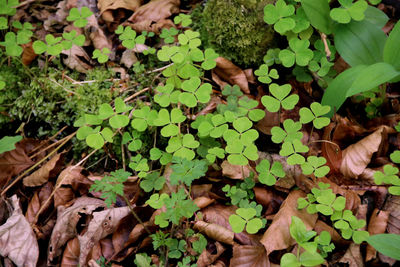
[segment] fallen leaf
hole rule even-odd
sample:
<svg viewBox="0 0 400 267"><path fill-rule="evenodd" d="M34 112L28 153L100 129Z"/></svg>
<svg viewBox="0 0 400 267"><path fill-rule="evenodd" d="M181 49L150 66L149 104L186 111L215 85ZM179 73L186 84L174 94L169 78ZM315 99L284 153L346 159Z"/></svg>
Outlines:
<svg viewBox="0 0 400 267"><path fill-rule="evenodd" d="M3 187L13 176L18 174L33 165L35 163L27 156L27 150L22 141L16 144L16 149L0 154L0 187Z"/></svg>
<svg viewBox="0 0 400 267"><path fill-rule="evenodd" d="M54 207L56 208L59 206L67 206L69 202L73 200L75 197L75 195L72 189L73 188L67 187L59 187L54 194Z"/></svg>
<svg viewBox="0 0 400 267"><path fill-rule="evenodd" d="M95 261L103 257L107 260L111 259L114 253L114 249L113 247L112 240L109 238L104 238L95 244L95 245L88 255L88 257L89 261L93 260Z"/></svg>
<svg viewBox="0 0 400 267"><path fill-rule="evenodd" d="M33 223L37 212L39 211L41 207L46 201L50 196L53 189L53 185L49 182L45 184L45 185L35 192L33 196L29 202L25 216L27 220L29 223ZM44 208L43 212L47 211L46 210L52 203L53 202L49 201L46 208Z"/></svg>
<svg viewBox="0 0 400 267"><path fill-rule="evenodd" d="M74 238L69 240L64 250L61 263L61 267L67 267L78 266L79 262L79 256L80 252L79 241L77 237Z"/></svg>
<svg viewBox="0 0 400 267"><path fill-rule="evenodd" d="M144 31L153 32L156 34L160 34L163 28L167 28L167 29L177 26L169 19L162 19L155 23L153 21L149 20L145 20L135 23L125 23L122 25L129 26L134 30L137 32L142 32Z"/></svg>
<svg viewBox="0 0 400 267"><path fill-rule="evenodd" d="M340 146L331 140L331 134L336 125L335 123L330 123L329 125L325 127L323 135L323 140L324 140L321 145L321 149L322 155L327 161L326 165L330 167L330 172L333 173L337 173L340 171L340 167L342 162L342 156L343 158L342 151L340 147Z"/></svg>
<svg viewBox="0 0 400 267"><path fill-rule="evenodd" d="M62 152L61 154L57 154L54 156L37 170L30 175L26 177L23 179L23 183L25 186L32 187L43 185L45 183L51 178L58 174L60 172L64 159Z"/></svg>
<svg viewBox="0 0 400 267"><path fill-rule="evenodd" d="M39 255L39 249L36 237L29 223L23 214L19 204L19 198L14 194L10 199L13 210L11 215L4 224L0 226L0 253L3 257L7 257L13 261L18 266L36 267Z"/></svg>
<svg viewBox="0 0 400 267"><path fill-rule="evenodd" d="M30 42L30 43L22 45L23 49L23 52L21 58L22 63L26 66L29 66L32 62L32 61L36 59L37 55L34 51L32 46L32 42Z"/></svg>
<svg viewBox="0 0 400 267"><path fill-rule="evenodd" d="M95 49L99 49L100 51L104 48L108 48L112 52L108 55L110 60L112 60L115 58L115 54L113 51L112 46L111 39L107 38L107 37L104 32L99 25L97 20L95 16L91 15L88 19L87 17L88 23L84 28L90 32L89 37L89 38L92 42L93 46Z"/></svg>
<svg viewBox="0 0 400 267"><path fill-rule="evenodd" d="M136 56L136 54L132 49L128 49L124 51L121 58L120 63L124 65L125 67L130 68L137 62L138 62L138 60Z"/></svg>
<svg viewBox="0 0 400 267"><path fill-rule="evenodd" d="M242 166L230 164L227 160L224 160L221 165L222 171L223 176L230 177L228 178L242 180L246 178L247 177L249 177L251 172L256 173L254 169L249 165Z"/></svg>
<svg viewBox="0 0 400 267"><path fill-rule="evenodd" d="M129 207L122 207L120 208L113 208L98 212L93 212L93 217L88 226L87 231L83 235L79 235L78 237L80 245L80 250L79 263L82 267L86 264L88 255L93 246L100 240L110 234L113 233L118 225L118 222L124 217L130 213Z"/></svg>
<svg viewBox="0 0 400 267"><path fill-rule="evenodd" d="M250 94L250 91L247 78L246 75L243 70L238 67L235 65L229 60L222 57L218 57L216 60L216 66L212 71L212 73L216 74L221 79L224 81L228 82L229 84L233 85L237 84L245 94ZM223 87L220 88L223 89Z"/></svg>
<svg viewBox="0 0 400 267"><path fill-rule="evenodd" d="M269 112L269 111L265 109L265 116L259 121L258 121L256 125L255 124L256 129L263 133L267 135L271 135L271 129L276 126L278 126L280 125L279 118L279 114L276 112Z"/></svg>
<svg viewBox="0 0 400 267"><path fill-rule="evenodd" d="M345 263L350 267L363 267L364 265L362 256L360 252L360 245L359 245L355 243L351 243L349 247L343 257L341 258L339 262L341 263Z"/></svg>
<svg viewBox="0 0 400 267"><path fill-rule="evenodd" d="M210 113L214 112L217 106L222 103L221 98L218 96L213 95L205 108L204 108L194 116L192 116L192 119L195 120L198 116L202 115L206 115Z"/></svg>
<svg viewBox="0 0 400 267"><path fill-rule="evenodd" d="M64 55L63 60L64 64L71 69L83 73L87 73L87 71L93 68L90 63L91 59L83 48L79 46L73 45L71 49L69 50L63 50L61 54Z"/></svg>
<svg viewBox="0 0 400 267"><path fill-rule="evenodd" d="M335 114L334 121L337 121L336 122L332 138L332 141L339 144L340 145L349 144L349 142L353 142L357 137L363 135L367 130L359 124L352 122L347 118L342 117L337 114Z"/></svg>
<svg viewBox="0 0 400 267"><path fill-rule="evenodd" d="M179 13L180 0L152 0L146 4L139 7L136 11L128 20L129 22L136 23L143 21L148 21L157 22L161 20L169 17L173 14Z"/></svg>
<svg viewBox="0 0 400 267"><path fill-rule="evenodd" d="M296 216L301 219L304 223L308 230L313 229L318 217L318 214L308 214L305 209L299 210L297 208L297 199L301 197L305 197L307 195L305 193L299 190L294 190L289 193L286 199L283 203L280 209L273 219L272 223L262 237L261 242L265 247L268 255L272 252L276 250L282 250L287 248L295 244L295 240L290 236L289 228L291 223L291 217Z"/></svg>
<svg viewBox="0 0 400 267"><path fill-rule="evenodd" d="M346 177L351 178L358 178L359 175L362 174L365 169L370 162L372 157L373 153L377 152L382 142L384 129L383 127L377 130L373 133L364 138L358 142L348 147L343 151L343 155L342 162L340 168L341 173Z"/></svg>
<svg viewBox="0 0 400 267"><path fill-rule="evenodd" d="M264 215L268 215L276 213L284 200L284 198L271 189L264 187L254 187L253 190L255 194L256 201L257 203L262 205L265 209Z"/></svg>
<svg viewBox="0 0 400 267"><path fill-rule="evenodd" d="M105 21L108 22L113 22L117 23L119 22L113 14L113 11L117 11L116 10L120 11L121 9L125 11L125 10L133 12L136 11L137 8L141 6L143 1L141 0L133 0L135 1L129 0L99 0L97 4L97 5L100 10L100 14Z"/></svg>
<svg viewBox="0 0 400 267"><path fill-rule="evenodd" d="M90 215L92 214L94 210L101 208L105 208L106 206L104 202L100 200L95 198L82 197L77 199L72 207L66 208L59 205L57 212L57 221L51 236L50 241L48 255L48 264L51 264L52 261L62 253L61 248L69 239L73 238L78 234L77 227L78 222L81 218L83 214Z"/></svg>
<svg viewBox="0 0 400 267"><path fill-rule="evenodd" d="M371 235L382 234L386 232L386 229L390 213L388 211L378 210L379 209L374 209L368 224L368 231ZM368 245L367 248L366 261L369 261L376 258L376 250L370 245Z"/></svg>
<svg viewBox="0 0 400 267"><path fill-rule="evenodd" d="M225 250L225 247L217 241L214 246L210 246L201 253L197 262L197 266L200 267L205 267L209 266L215 262L221 255Z"/></svg>
<svg viewBox="0 0 400 267"><path fill-rule="evenodd" d="M222 226L214 223L209 223L202 221L197 221L194 226L194 230L195 229L205 234L210 238L217 241L230 245L234 245L233 237L234 239L234 233L233 231Z"/></svg>
<svg viewBox="0 0 400 267"><path fill-rule="evenodd" d="M208 197L202 196L197 198L196 198L193 200L195 205L196 205L201 209L206 207L210 205L215 202L215 199L212 199Z"/></svg>
<svg viewBox="0 0 400 267"><path fill-rule="evenodd" d="M230 261L230 266L233 267L269 267L270 265L269 259L264 246L242 246L235 245L233 248L233 256Z"/></svg>

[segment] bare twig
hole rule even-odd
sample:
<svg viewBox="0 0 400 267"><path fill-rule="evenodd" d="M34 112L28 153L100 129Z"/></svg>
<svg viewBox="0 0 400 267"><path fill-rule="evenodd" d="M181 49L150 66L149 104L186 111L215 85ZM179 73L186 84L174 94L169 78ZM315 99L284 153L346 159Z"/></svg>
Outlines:
<svg viewBox="0 0 400 267"><path fill-rule="evenodd" d="M327 42L327 38L326 34L322 33L320 33L322 42L323 42L325 49L326 56L328 60L329 61L330 61L331 53L330 48L329 50L329 46Z"/></svg>
<svg viewBox="0 0 400 267"><path fill-rule="evenodd" d="M130 96L124 99L124 102L127 102L132 99L140 95L145 92L147 92L150 88L148 87L146 88L145 88Z"/></svg>
<svg viewBox="0 0 400 267"><path fill-rule="evenodd" d="M173 65L175 63L172 63L170 64L160 68L149 71L144 74L147 74L153 73L157 72L162 71Z"/></svg>

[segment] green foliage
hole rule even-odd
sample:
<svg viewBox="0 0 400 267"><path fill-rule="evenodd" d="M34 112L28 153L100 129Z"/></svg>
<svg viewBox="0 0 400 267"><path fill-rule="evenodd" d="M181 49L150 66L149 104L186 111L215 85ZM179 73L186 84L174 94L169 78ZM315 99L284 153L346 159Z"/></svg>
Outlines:
<svg viewBox="0 0 400 267"><path fill-rule="evenodd" d="M260 182L269 186L271 186L275 184L277 179L277 177L282 178L286 175L280 162L273 162L272 167L271 164L268 160L264 159L256 166L256 170L260 173L259 174L258 178Z"/></svg>
<svg viewBox="0 0 400 267"><path fill-rule="evenodd" d="M311 175L312 174L316 177L318 178L323 177L327 174L328 174L330 170L329 166L325 165L327 161L324 157L309 156L306 162L302 164L301 165L302 170L303 174L307 175Z"/></svg>
<svg viewBox="0 0 400 267"><path fill-rule="evenodd" d="M164 28L162 30L160 36L162 38L164 38L164 42L167 44L170 44L174 42L175 41L175 37L179 32L176 28L172 27L170 29Z"/></svg>
<svg viewBox="0 0 400 267"><path fill-rule="evenodd" d="M278 112L281 107L287 110L289 110L293 109L296 104L297 104L299 100L299 96L295 94L289 95L291 90L291 85L287 84L280 86L274 83L269 86L269 89L272 96L263 96L261 100L263 105L267 108L268 111L273 112Z"/></svg>
<svg viewBox="0 0 400 267"><path fill-rule="evenodd" d="M34 28L31 23L27 22L26 21L23 25L21 22L17 21L13 21L12 26L17 29L18 29L17 36L17 44L26 44L30 42L33 34L32 30L34 29Z"/></svg>
<svg viewBox="0 0 400 267"><path fill-rule="evenodd" d="M0 44L1 46L5 46L6 50L5 51L6 55L9 56L17 57L21 55L23 51L22 47L18 45L17 41L17 37L15 33L13 32L7 32L5 35L5 39L2 43L1 41Z"/></svg>
<svg viewBox="0 0 400 267"><path fill-rule="evenodd" d="M287 5L284 0L278 0L275 5L269 4L264 7L264 21L269 24L274 24L274 28L278 33L283 34L288 31L292 30L296 25L295 19L291 18L295 11L295 7L292 5Z"/></svg>
<svg viewBox="0 0 400 267"><path fill-rule="evenodd" d="M73 30L69 32L64 32L62 36L63 36L64 40L62 42L63 49L67 50L71 49L73 45L79 46L83 46L83 45L85 41L85 37L84 35L80 35L75 31L77 30Z"/></svg>
<svg viewBox="0 0 400 267"><path fill-rule="evenodd" d="M177 24L181 24L182 27L188 27L191 23L192 25L192 21L191 16L186 14L180 13L179 15L174 18L174 23Z"/></svg>
<svg viewBox="0 0 400 267"><path fill-rule="evenodd" d="M297 38L293 38L289 40L289 45L290 49L285 49L280 51L279 55L279 59L282 61L282 65L286 67L292 67L295 63L300 66L307 66L309 62L310 62L314 55L312 50L310 48L309 50L310 42L307 40L301 40Z"/></svg>
<svg viewBox="0 0 400 267"><path fill-rule="evenodd" d="M116 34L119 34L119 38L122 42L122 45L128 49L133 49L136 45L137 44L144 44L145 40L145 36L142 34L138 36L136 36L136 31L135 31L129 26L124 27L120 24L117 29L115 31Z"/></svg>
<svg viewBox="0 0 400 267"><path fill-rule="evenodd" d="M258 80L263 83L268 84L272 82L272 79L278 79L279 77L279 75L276 69L273 69L269 70L269 68L267 64L262 64L254 73L257 77L258 75Z"/></svg>
<svg viewBox="0 0 400 267"><path fill-rule="evenodd" d="M353 4L353 0L339 0L339 4L340 3L342 7L338 8L334 8L330 11L330 15L332 19L340 23L345 23L343 24L349 23L352 19L358 21L360 21L364 19L364 13L366 10L368 6L367 2L363 0L357 1Z"/></svg>
<svg viewBox="0 0 400 267"><path fill-rule="evenodd" d="M389 164L385 164L383 170L385 172L377 171L373 174L373 175L375 182L375 183L379 185L383 183L391 185L388 190L390 194L396 195L400 195L400 178L398 177L399 169Z"/></svg>
<svg viewBox="0 0 400 267"><path fill-rule="evenodd" d="M303 125L312 121L313 122L313 126L318 129L321 129L326 126L330 124L330 119L326 117L320 117L325 115L331 110L330 106L322 106L321 104L317 102L313 102L310 106L311 109L305 107L301 108L299 112L300 116L300 121Z"/></svg>
<svg viewBox="0 0 400 267"><path fill-rule="evenodd" d="M19 2L19 0L0 0L0 15L5 15L12 16L16 14L16 6L18 6Z"/></svg>
<svg viewBox="0 0 400 267"><path fill-rule="evenodd" d="M276 126L271 129L271 133L272 135L271 140L275 143L289 142L293 142L295 140L299 140L303 137L303 133L299 131L302 127L300 122L295 122L291 119L288 119L284 121L283 125L284 129L280 128L281 127Z"/></svg>
<svg viewBox="0 0 400 267"><path fill-rule="evenodd" d="M145 253L137 253L135 256L135 258L134 263L135 263L137 267L156 267L156 265L155 264L151 264L151 257L149 256Z"/></svg>
<svg viewBox="0 0 400 267"><path fill-rule="evenodd" d="M259 218L255 218L256 214L257 213L255 209L251 208L239 208L236 210L236 214L234 214L229 217L229 222L232 228L233 232L238 233L242 232L246 227L246 231L250 234L254 234L258 232L263 226L262 220Z"/></svg>
<svg viewBox="0 0 400 267"><path fill-rule="evenodd" d="M36 40L33 44L33 48L36 54L41 54L46 52L48 54L52 56L57 56L62 52L63 48L63 44L61 43L62 37L55 37L51 34L46 34L45 39L46 43L40 40Z"/></svg>
<svg viewBox="0 0 400 267"><path fill-rule="evenodd" d="M368 243L372 246L379 252L387 256L396 260L400 260L400 235L396 234L378 234L376 235L370 236L367 240Z"/></svg>
<svg viewBox="0 0 400 267"><path fill-rule="evenodd" d="M124 188L123 184L127 179L132 174L121 169L115 171L110 173L110 176L105 176L100 180L95 180L93 185L91 186L90 191L102 192L101 197L105 198L105 202L109 208L115 202L117 195L124 196Z"/></svg>
<svg viewBox="0 0 400 267"><path fill-rule="evenodd" d="M170 176L170 181L172 185L185 184L188 186L190 186L194 180L204 176L208 168L207 163L202 160L192 160L190 161L184 158L173 158L171 168L173 171Z"/></svg>
<svg viewBox="0 0 400 267"><path fill-rule="evenodd" d="M140 183L140 187L146 192L150 192L153 190L161 190L164 185L166 181L166 179L157 172L154 172L146 175Z"/></svg>
<svg viewBox="0 0 400 267"><path fill-rule="evenodd" d="M22 136L5 136L0 139L0 154L5 152L10 151L15 149L15 144L21 140L22 140Z"/></svg>
<svg viewBox="0 0 400 267"><path fill-rule="evenodd" d="M72 21L75 27L81 28L86 26L88 22L87 19L89 17L94 14L93 13L88 7L83 7L79 10L78 8L71 8L68 16L67 19L66 17L67 21Z"/></svg>
<svg viewBox="0 0 400 267"><path fill-rule="evenodd" d="M111 52L108 48L104 47L101 51L99 49L95 49L93 52L93 56L92 57L93 59L97 59L99 63L106 63L109 59L108 53L109 55Z"/></svg>

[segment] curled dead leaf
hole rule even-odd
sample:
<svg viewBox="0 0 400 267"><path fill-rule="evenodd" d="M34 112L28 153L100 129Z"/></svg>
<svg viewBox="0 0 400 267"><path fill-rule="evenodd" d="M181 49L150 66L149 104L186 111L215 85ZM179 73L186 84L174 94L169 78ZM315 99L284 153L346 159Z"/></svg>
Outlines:
<svg viewBox="0 0 400 267"><path fill-rule="evenodd" d="M72 189L68 187L59 187L54 194L54 207L63 206L67 206L75 197L75 195Z"/></svg>
<svg viewBox="0 0 400 267"><path fill-rule="evenodd" d="M77 237L74 238L69 240L64 250L61 263L61 267L69 267L78 266L79 262L79 256L80 252L79 241Z"/></svg>
<svg viewBox="0 0 400 267"><path fill-rule="evenodd" d="M255 266L260 267L269 267L270 265L269 259L264 246L244 246L234 245L233 248L233 256L230 261L230 267L253 267Z"/></svg>
<svg viewBox="0 0 400 267"><path fill-rule="evenodd" d="M139 7L136 11L128 20L133 23L137 23L143 21L148 21L157 22L161 20L169 17L173 14L179 13L180 0L153 0L144 5Z"/></svg>
<svg viewBox="0 0 400 267"><path fill-rule="evenodd" d="M113 11L119 10L135 11L139 7L140 7L143 1L141 0L128 1L126 0L99 0L97 4L97 5L100 10L100 14L105 21L108 22L114 22L118 23L117 19L116 21L116 16L114 16Z"/></svg>
<svg viewBox="0 0 400 267"><path fill-rule="evenodd" d="M297 199L301 197L305 197L307 195L305 193L299 190L293 190L288 196L282 205L280 209L273 219L272 223L262 237L261 242L265 247L268 255L272 252L276 250L280 250L285 249L295 244L295 240L290 235L289 229L291 222L291 217L295 216L301 219L309 230L313 228L317 220L318 216L317 214L308 214L305 209L299 210L297 208Z"/></svg>
<svg viewBox="0 0 400 267"><path fill-rule="evenodd" d="M353 145L351 145L344 150L343 151L343 156L340 168L341 173L346 177L353 178L358 178L359 175L362 174L365 169L370 162L373 154L378 151L383 139L384 130L383 126L374 132Z"/></svg>
<svg viewBox="0 0 400 267"><path fill-rule="evenodd" d="M386 229L390 213L386 211L375 209L372 214L368 224L368 231L371 235L382 234L386 232ZM371 245L367 245L367 250L366 261L369 261L375 258L376 258L376 251Z"/></svg>
<svg viewBox="0 0 400 267"><path fill-rule="evenodd" d="M249 176L251 172L256 173L254 169L249 165L244 166L234 165L230 164L227 160L224 160L221 165L223 177L224 176L228 177L232 179L237 179L242 180L246 177L250 177Z"/></svg>
<svg viewBox="0 0 400 267"><path fill-rule="evenodd" d="M199 257L197 264L198 267L204 267L211 266L220 256L225 250L225 247L217 241L214 246L212 246L209 248L204 250Z"/></svg>
<svg viewBox="0 0 400 267"><path fill-rule="evenodd" d="M48 264L51 264L52 261L62 253L61 248L69 239L73 238L78 234L77 230L77 226L78 222L83 214L91 215L94 210L101 208L105 208L106 206L104 202L100 200L95 198L82 197L77 199L72 207L66 208L60 205L58 208L56 225L54 227L50 240L48 252Z"/></svg>
<svg viewBox="0 0 400 267"><path fill-rule="evenodd" d="M90 64L91 60L91 59L83 48L79 46L73 45L71 49L69 50L63 50L61 54L64 55L63 60L64 64L69 67L69 68L77 71L83 73L87 73L87 71L93 68Z"/></svg>
<svg viewBox="0 0 400 267"><path fill-rule="evenodd" d="M284 200L284 198L271 189L263 187L254 187L253 189L255 194L256 202L262 205L266 210L264 214L268 215L276 213L279 208Z"/></svg>
<svg viewBox="0 0 400 267"><path fill-rule="evenodd" d="M208 197L202 196L200 197L199 197L195 199L194 200L195 205L196 205L201 209L206 207L210 205L215 202L215 199L212 199Z"/></svg>
<svg viewBox="0 0 400 267"><path fill-rule="evenodd" d="M30 42L30 43L22 45L23 49L23 52L21 58L22 63L26 66L30 65L32 62L32 61L36 59L37 55L34 51L32 46L32 42Z"/></svg>
<svg viewBox="0 0 400 267"><path fill-rule="evenodd" d="M234 245L233 237L234 239L234 232L220 225L212 223L208 223L203 221L197 221L194 226L194 230L195 229L205 234L210 238L217 241L230 245Z"/></svg>
<svg viewBox="0 0 400 267"><path fill-rule="evenodd" d="M226 83L227 82L232 85L237 84L245 94L250 94L250 91L247 78L245 72L229 60L219 56L216 60L216 67L211 72L219 78L216 78L223 81L219 83L216 81L221 87L222 90ZM212 78L215 80L216 76Z"/></svg>
<svg viewBox="0 0 400 267"><path fill-rule="evenodd" d="M45 183L51 178L58 174L60 172L64 159L63 154L57 154L54 156L37 170L30 175L24 178L22 183L26 186L31 187L43 185Z"/></svg>
<svg viewBox="0 0 400 267"><path fill-rule="evenodd" d="M37 212L39 211L41 207L46 201L50 196L53 189L53 185L50 183L46 183L40 190L36 191L29 203L28 206L25 216L27 219L28 223L33 223ZM42 211L45 212L47 208L51 205L52 202L48 202L47 207Z"/></svg>
<svg viewBox="0 0 400 267"><path fill-rule="evenodd" d="M97 242L108 235L114 232L117 226L119 221L130 213L129 207L122 207L120 208L113 208L98 212L93 212L93 217L89 224L86 232L82 235L78 236L80 247L81 252L79 258L79 265L84 266L87 261L87 257L90 251Z"/></svg>
<svg viewBox="0 0 400 267"><path fill-rule="evenodd" d="M323 140L327 142L322 142L321 147L322 156L327 160L327 164L326 165L330 167L330 171L333 173L338 173L340 169L340 167L342 160L343 155L340 146L331 140L331 134L336 125L335 123L331 123L326 127L325 127L323 135Z"/></svg>
<svg viewBox="0 0 400 267"><path fill-rule="evenodd" d="M19 198L14 194L10 199L13 210L11 215L4 224L0 226L0 253L3 257L7 257L13 261L18 266L35 267L39 257L39 249L36 237L29 223L23 215L19 203Z"/></svg>

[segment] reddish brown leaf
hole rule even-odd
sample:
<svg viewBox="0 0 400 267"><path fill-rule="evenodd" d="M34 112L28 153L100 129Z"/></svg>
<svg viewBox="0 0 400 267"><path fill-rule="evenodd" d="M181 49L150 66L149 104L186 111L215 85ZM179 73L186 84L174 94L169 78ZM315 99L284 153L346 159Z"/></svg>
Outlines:
<svg viewBox="0 0 400 267"><path fill-rule="evenodd" d="M79 262L79 256L80 252L79 241L77 237L74 238L69 240L64 250L61 263L61 267L73 267L78 266Z"/></svg>
<svg viewBox="0 0 400 267"><path fill-rule="evenodd" d="M250 92L248 82L246 75L242 69L235 65L229 60L222 57L218 57L216 60L217 65L216 66L212 71L212 73L216 75L221 79L224 81L228 82L229 84L233 85L237 84L245 94L250 94ZM221 89L223 89L224 85L224 83L220 83Z"/></svg>
<svg viewBox="0 0 400 267"><path fill-rule="evenodd" d="M308 214L305 209L299 210L297 208L297 199L301 197L305 197L307 195L305 193L299 190L295 190L291 192L283 203L279 211L275 216L272 223L262 237L261 242L265 247L268 255L272 252L276 250L280 250L285 249L295 244L295 240L290 236L289 228L291 223L291 217L296 216L302 220L308 229L312 229L317 221L318 215L316 214Z"/></svg>
<svg viewBox="0 0 400 267"><path fill-rule="evenodd" d="M321 149L323 157L327 160L327 164L330 168L331 172L335 173L339 172L342 159L342 151L339 146L339 145L332 141L330 136L332 131L335 127L336 126L334 123L330 123L324 130L323 139L327 142L323 142L321 146Z"/></svg>
<svg viewBox="0 0 400 267"><path fill-rule="evenodd" d="M375 209L372 214L372 215L368 224L368 231L371 235L382 234L386 232L386 229L390 213L388 211L384 211L376 209ZM366 261L369 261L375 258L376 258L376 251L371 245L367 245L367 250Z"/></svg>
<svg viewBox="0 0 400 267"><path fill-rule="evenodd" d="M169 18L173 14L179 13L180 0L153 0L144 5L139 7L136 11L128 20L133 23L137 23L143 21L148 21L157 22L163 19Z"/></svg>
<svg viewBox="0 0 400 267"><path fill-rule="evenodd" d="M220 256L225 250L225 247L217 241L214 246L211 246L209 247L201 253L197 262L198 267L202 267L213 266L210 264L213 264Z"/></svg>
<svg viewBox="0 0 400 267"><path fill-rule="evenodd" d="M269 267L270 265L269 259L264 246L241 246L235 245L233 248L233 256L230 262L230 267Z"/></svg>
<svg viewBox="0 0 400 267"><path fill-rule="evenodd" d="M237 179L242 180L250 175L251 172L255 173L255 171L252 167L248 165L244 166L234 165L230 164L227 160L224 160L221 165L223 175L232 179Z"/></svg>
<svg viewBox="0 0 400 267"><path fill-rule="evenodd" d="M43 165L37 170L30 175L24 178L22 183L26 186L31 187L43 185L45 183L51 178L58 174L60 172L64 159L63 154L58 154L54 156L51 159Z"/></svg>
<svg viewBox="0 0 400 267"><path fill-rule="evenodd" d="M196 205L201 209L206 207L210 205L215 202L215 199L212 199L208 197L202 196L197 198L196 198L193 200L195 204Z"/></svg>
<svg viewBox="0 0 400 267"><path fill-rule="evenodd" d="M63 206L67 206L68 203L72 201L75 197L74 193L72 189L68 187L59 187L61 188L57 189L54 195L54 207Z"/></svg>
<svg viewBox="0 0 400 267"><path fill-rule="evenodd" d="M114 16L113 11L117 11L119 12L127 10L128 11L136 11L137 8L141 5L143 1L141 0L128 1L122 0L99 0L97 4L99 9L100 9L100 14L105 21L108 22L116 22L117 24L116 16Z"/></svg>
<svg viewBox="0 0 400 267"><path fill-rule="evenodd" d="M279 116L277 112L269 112L269 111L265 109L265 114L264 118L257 122L257 123L255 126L257 129L258 130L265 134L270 135L271 135L271 129L276 126L279 126L280 122L279 121Z"/></svg>
<svg viewBox="0 0 400 267"><path fill-rule="evenodd" d="M227 244L232 245L234 244L233 237L234 239L234 234L231 230L217 224L211 223L207 223L203 221L197 221L194 226L194 230L195 229L205 234L210 238L217 241Z"/></svg>
<svg viewBox="0 0 400 267"><path fill-rule="evenodd" d="M52 184L48 182L39 190L35 192L28 205L27 211L25 215L25 218L26 216L28 222L30 223L34 222L34 217L35 219L36 214L40 209L42 205L49 197L50 196L53 189L53 185ZM42 211L45 212L46 210L52 203L53 202L49 201L46 208Z"/></svg>
<svg viewBox="0 0 400 267"><path fill-rule="evenodd" d="M284 198L276 193L272 190L265 187L255 187L253 188L255 195L255 196L257 203L261 204L266 210L264 214L269 215L277 212L279 208L284 200Z"/></svg>
<svg viewBox="0 0 400 267"><path fill-rule="evenodd" d="M32 42L30 42L30 43L22 45L23 49L23 52L21 58L22 63L26 66L30 65L32 62L32 61L36 59L37 55L34 51L32 46Z"/></svg>

